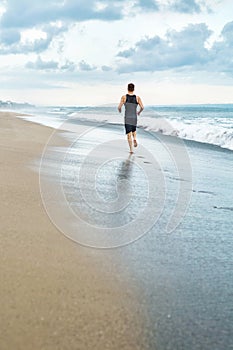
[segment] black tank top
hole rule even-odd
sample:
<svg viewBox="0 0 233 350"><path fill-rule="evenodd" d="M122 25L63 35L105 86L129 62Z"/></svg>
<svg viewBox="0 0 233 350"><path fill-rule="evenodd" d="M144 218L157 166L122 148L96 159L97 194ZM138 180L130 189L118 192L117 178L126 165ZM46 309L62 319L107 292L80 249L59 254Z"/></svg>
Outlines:
<svg viewBox="0 0 233 350"><path fill-rule="evenodd" d="M137 100L136 95L132 95L126 94L125 111L125 117L126 119L131 118L137 118L137 107L138 103Z"/></svg>

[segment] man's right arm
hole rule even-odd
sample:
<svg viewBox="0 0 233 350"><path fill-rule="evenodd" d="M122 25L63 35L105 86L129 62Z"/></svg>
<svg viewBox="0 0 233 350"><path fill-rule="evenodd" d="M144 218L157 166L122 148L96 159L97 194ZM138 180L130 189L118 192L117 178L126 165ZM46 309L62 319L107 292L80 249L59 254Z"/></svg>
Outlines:
<svg viewBox="0 0 233 350"><path fill-rule="evenodd" d="M121 113L122 106L124 105L125 101L125 96L122 96L121 99L120 104L119 102L118 109L119 113Z"/></svg>

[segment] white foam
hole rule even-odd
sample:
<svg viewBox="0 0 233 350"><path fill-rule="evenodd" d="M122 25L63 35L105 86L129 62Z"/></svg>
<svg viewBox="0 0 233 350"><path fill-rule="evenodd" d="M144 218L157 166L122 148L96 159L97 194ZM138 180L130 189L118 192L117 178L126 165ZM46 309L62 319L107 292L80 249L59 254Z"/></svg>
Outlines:
<svg viewBox="0 0 233 350"><path fill-rule="evenodd" d="M154 118L146 117L139 120L138 125L144 128L145 130L153 132L160 132L165 135L175 136L183 139L196 141L197 142L206 143L215 145L233 150L233 129L232 120L228 120L224 119L217 123L213 120L203 119L189 120L185 121L180 119Z"/></svg>

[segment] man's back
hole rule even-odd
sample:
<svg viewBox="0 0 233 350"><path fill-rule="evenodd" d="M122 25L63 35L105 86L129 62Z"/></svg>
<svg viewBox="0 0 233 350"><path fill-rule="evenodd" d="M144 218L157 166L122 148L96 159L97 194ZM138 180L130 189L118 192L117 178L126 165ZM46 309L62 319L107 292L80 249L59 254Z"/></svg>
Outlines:
<svg viewBox="0 0 233 350"><path fill-rule="evenodd" d="M126 94L126 100L124 104L125 106L125 116L126 122L128 118L132 119L137 119L137 108L138 104L136 95L134 95Z"/></svg>

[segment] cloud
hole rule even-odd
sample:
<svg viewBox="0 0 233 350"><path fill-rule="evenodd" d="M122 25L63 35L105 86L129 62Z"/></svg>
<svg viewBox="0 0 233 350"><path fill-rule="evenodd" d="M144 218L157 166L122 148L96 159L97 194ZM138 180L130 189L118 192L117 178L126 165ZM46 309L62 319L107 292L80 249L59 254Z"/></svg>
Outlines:
<svg viewBox="0 0 233 350"><path fill-rule="evenodd" d="M54 70L58 69L58 63L54 61L43 61L39 56L35 62L28 62L25 67L30 69L41 70Z"/></svg>
<svg viewBox="0 0 233 350"><path fill-rule="evenodd" d="M199 13L207 10L208 11L210 10L208 6L204 1L198 0L166 0L168 1L160 0L138 0L134 2L134 6L138 7L142 11L148 11L153 12L151 11L160 12L167 11L180 13L191 14Z"/></svg>
<svg viewBox="0 0 233 350"><path fill-rule="evenodd" d="M168 11L173 12L184 13L188 14L199 13L206 10L209 10L209 7L203 1L199 0L166 0L168 1L160 0L134 0L134 2L130 1L124 1L125 5L127 4L128 9L131 5L131 11L133 8L137 8L140 12L159 12ZM132 10L130 13L131 16L132 12Z"/></svg>
<svg viewBox="0 0 233 350"><path fill-rule="evenodd" d="M20 32L17 30L13 29L9 29L9 30L4 29L0 31L0 42L1 42L6 46L10 46L14 44L19 42L21 37Z"/></svg>
<svg viewBox="0 0 233 350"><path fill-rule="evenodd" d="M29 41L25 43L19 42L14 42L16 43L10 45L6 45L3 43L0 47L1 55L16 54L26 54L31 52L40 53L44 51L49 47L51 40L52 39L46 38L44 39L37 39L33 41L34 42Z"/></svg>
<svg viewBox="0 0 233 350"><path fill-rule="evenodd" d="M177 74L183 74L183 77L192 77L197 80L204 79L203 72L214 75L216 80L217 74L220 82L224 78L228 78L232 79L233 75L233 21L226 24L223 28L220 37L213 42L212 46L207 48L206 43L213 32L203 23L199 24L190 24L180 31L172 30L167 31L165 38L157 36L150 38L145 38L137 42L134 47L121 51L117 55L117 66L116 71L120 73L147 72L172 71ZM202 73L197 75L197 71Z"/></svg>
<svg viewBox="0 0 233 350"><path fill-rule="evenodd" d="M213 71L226 73L229 76L233 77L233 58L232 60L233 54L233 21L228 23L224 26L224 27L221 33L221 40L214 43L212 47L210 52L212 60L211 63L211 68Z"/></svg>
<svg viewBox="0 0 233 350"><path fill-rule="evenodd" d="M142 9L150 11L159 11L159 5L157 1L155 0L138 0L138 6Z"/></svg>
<svg viewBox="0 0 233 350"><path fill-rule="evenodd" d="M109 66L104 65L101 67L102 71L107 72L111 71L113 69Z"/></svg>
<svg viewBox="0 0 233 350"><path fill-rule="evenodd" d="M45 70L48 71L67 72L74 72L77 68L77 67L73 61L67 60L63 63L60 63L56 61L52 60L47 60L49 61L44 60L39 56L38 56L36 61L31 61L27 62L25 66L26 68L41 71Z"/></svg>
<svg viewBox="0 0 233 350"><path fill-rule="evenodd" d="M201 11L201 7L199 3L197 1L193 0L176 0L171 3L170 11L171 10L172 10L176 12L185 13L200 13Z"/></svg>
<svg viewBox="0 0 233 350"><path fill-rule="evenodd" d="M67 71L74 72L76 70L76 66L75 63L68 60L66 60L66 62L60 66L60 69L63 71Z"/></svg>
<svg viewBox="0 0 233 350"><path fill-rule="evenodd" d="M172 11L184 13L198 13L205 8L202 0L171 0L167 2L160 0L104 0L68 0L64 1L58 0L47 0L42 3L38 1L18 0L5 0L5 11L1 17L0 26L3 28L16 28L21 29L37 27L51 22L62 21L68 23L73 23L90 20L113 21L123 19L127 12L126 8L131 9L129 12L130 16L134 13L132 10L137 8L140 11L157 11L166 9Z"/></svg>
<svg viewBox="0 0 233 350"><path fill-rule="evenodd" d="M81 71L91 71L96 70L96 67L94 66L92 66L87 63L83 60L80 62L79 62L78 66Z"/></svg>
<svg viewBox="0 0 233 350"><path fill-rule="evenodd" d="M224 27L221 34L223 38L224 41L230 43L228 44L232 44L233 42L233 21L228 23L224 26Z"/></svg>
<svg viewBox="0 0 233 350"><path fill-rule="evenodd" d="M31 52L40 53L48 49L53 39L59 36L63 33L67 31L68 27L65 25L46 24L40 28L41 32L45 35L43 38L32 39L28 39L23 41L20 34L18 30L14 29L5 29L0 32L0 49L2 55L13 54L22 54L20 53L26 54Z"/></svg>
<svg viewBox="0 0 233 350"><path fill-rule="evenodd" d="M204 23L199 24L191 24L180 31L171 30L167 32L165 40L158 36L143 39L136 43L135 47L119 52L117 56L124 60L119 65L118 70L120 73L140 71L157 71L183 67L196 65L200 65L207 62L209 58L209 53L205 46L205 41L210 37L211 32Z"/></svg>
<svg viewBox="0 0 233 350"><path fill-rule="evenodd" d="M48 48L53 39L69 29L72 24L83 21L96 19L106 21L117 20L123 18L122 10L122 6L119 6L119 1L113 2L107 1L103 2L94 0L68 0L64 1L56 0L48 0L42 4L39 2L30 2L27 0L6 0L5 10L0 18L0 54L4 55L7 54L27 53L31 52L40 53ZM42 30L47 36L45 37L33 40L26 42L20 41L21 34L29 29Z"/></svg>
<svg viewBox="0 0 233 350"><path fill-rule="evenodd" d="M79 22L91 20L112 21L120 20L128 16L132 17L138 13L149 12L157 12L167 10L184 13L198 13L204 9L203 1L199 0L168 0L166 1L158 0L68 0L64 1L60 0L47 0L43 3L36 1L20 0L6 0L3 4L4 10L1 15L0 20L0 54L4 55L9 54L17 54L34 52L38 54L48 49L53 39L57 37L63 32L67 32L72 25ZM43 30L46 34L46 37L38 38L33 41L23 42L20 40L22 33L29 29Z"/></svg>
<svg viewBox="0 0 233 350"><path fill-rule="evenodd" d="M28 0L7 0L6 11L2 16L1 21L1 26L7 28L29 28L55 21L82 21L94 19L98 19L107 21L116 20L122 18L122 6L120 6L115 2L106 1L104 6L97 6L101 1L91 0L68 0L64 1L48 0L42 3L38 2L28 2Z"/></svg>

